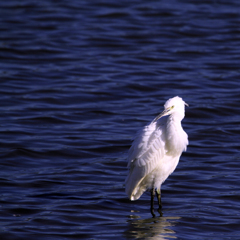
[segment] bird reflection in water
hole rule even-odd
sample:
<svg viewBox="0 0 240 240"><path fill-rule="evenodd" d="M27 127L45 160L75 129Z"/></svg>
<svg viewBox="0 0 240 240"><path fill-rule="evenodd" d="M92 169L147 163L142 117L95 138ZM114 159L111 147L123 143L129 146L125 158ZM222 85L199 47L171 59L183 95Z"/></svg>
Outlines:
<svg viewBox="0 0 240 240"><path fill-rule="evenodd" d="M171 217L173 216L165 217L159 217L144 219L137 219L135 218L140 218L140 216L130 215L131 220L129 222L129 228L126 232L125 231L126 237L146 239L150 239L152 240L156 239L160 240L173 238L177 238L176 233L172 228L176 225L180 217Z"/></svg>

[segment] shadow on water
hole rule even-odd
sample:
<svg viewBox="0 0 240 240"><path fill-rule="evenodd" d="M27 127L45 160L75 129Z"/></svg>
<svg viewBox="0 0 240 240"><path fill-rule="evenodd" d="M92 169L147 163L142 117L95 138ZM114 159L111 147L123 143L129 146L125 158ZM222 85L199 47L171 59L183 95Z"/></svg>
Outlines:
<svg viewBox="0 0 240 240"><path fill-rule="evenodd" d="M178 223L178 220L182 217L175 217L171 216L167 217L156 217L144 219L137 219L141 216L131 215L128 217L132 220L129 220L129 226L128 230L124 232L124 237L128 238L149 239L162 239L177 238L177 233L171 228L174 226Z"/></svg>

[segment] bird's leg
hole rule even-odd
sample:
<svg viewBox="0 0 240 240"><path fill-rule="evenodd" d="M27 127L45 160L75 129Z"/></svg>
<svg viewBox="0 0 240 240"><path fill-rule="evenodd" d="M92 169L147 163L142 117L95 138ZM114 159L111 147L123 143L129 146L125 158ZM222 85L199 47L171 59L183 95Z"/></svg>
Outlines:
<svg viewBox="0 0 240 240"><path fill-rule="evenodd" d="M154 200L155 192L153 188L151 191L151 213L153 217L155 217L154 210Z"/></svg>
<svg viewBox="0 0 240 240"><path fill-rule="evenodd" d="M162 208L161 199L161 191L162 190L158 189L156 191L158 202L159 208L161 209Z"/></svg>
<svg viewBox="0 0 240 240"><path fill-rule="evenodd" d="M160 214L161 217L162 215L162 210L161 212L162 207L161 198L161 191L162 190L158 189L156 191L158 201L158 205L159 205L158 211Z"/></svg>

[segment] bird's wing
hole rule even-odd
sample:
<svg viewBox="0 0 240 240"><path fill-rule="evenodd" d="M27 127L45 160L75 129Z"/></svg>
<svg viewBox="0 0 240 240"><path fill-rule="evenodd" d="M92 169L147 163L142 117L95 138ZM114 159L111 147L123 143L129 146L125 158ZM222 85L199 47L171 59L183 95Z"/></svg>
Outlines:
<svg viewBox="0 0 240 240"><path fill-rule="evenodd" d="M141 130L138 133L129 151L128 158L128 166L129 168L134 167L142 167L146 168L146 174L155 168L156 165L159 160L164 157L164 156L166 152L165 148L165 144L162 127L160 126L155 122L152 123L146 126Z"/></svg>
<svg viewBox="0 0 240 240"><path fill-rule="evenodd" d="M146 176L155 169L158 163L163 159L166 152L165 146L164 135L164 127L156 122L153 122L146 126L141 130L138 133L129 151L128 159L128 163L129 173L125 181L126 185L126 192L131 200L137 200L146 189L146 187L139 185Z"/></svg>

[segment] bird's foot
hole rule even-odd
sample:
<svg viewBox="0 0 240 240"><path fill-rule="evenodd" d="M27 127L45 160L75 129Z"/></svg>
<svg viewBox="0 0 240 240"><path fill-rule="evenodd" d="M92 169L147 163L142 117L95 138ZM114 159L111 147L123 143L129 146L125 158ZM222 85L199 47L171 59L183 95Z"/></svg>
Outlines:
<svg viewBox="0 0 240 240"><path fill-rule="evenodd" d="M162 209L162 208L161 205L158 209L158 214L159 212L161 218L163 216Z"/></svg>
<svg viewBox="0 0 240 240"><path fill-rule="evenodd" d="M150 212L151 210L152 217L155 218L156 216L154 212L154 208L151 207Z"/></svg>

